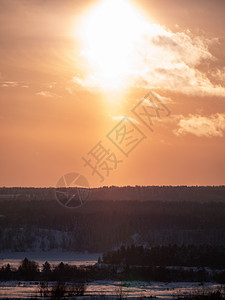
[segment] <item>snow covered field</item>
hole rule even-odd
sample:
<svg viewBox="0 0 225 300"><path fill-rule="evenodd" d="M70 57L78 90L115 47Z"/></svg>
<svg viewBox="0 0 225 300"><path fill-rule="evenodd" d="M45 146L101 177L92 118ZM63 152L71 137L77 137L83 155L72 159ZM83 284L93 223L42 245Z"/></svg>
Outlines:
<svg viewBox="0 0 225 300"><path fill-rule="evenodd" d="M123 297L135 298L146 297L156 297L160 299L173 299L179 296L204 290L221 288L221 285L214 283L207 283L202 286L198 283L178 282L170 283L154 282L128 281L124 282L112 281L105 281L101 280L99 281L95 281L88 283L86 293L85 291L85 296L101 296L105 295L111 298L119 297L122 293ZM55 251L42 252L38 251L39 252L14 252L0 253L0 267L8 263L13 267L17 267L25 257L38 263L40 268L45 261L47 261L53 265L57 265L62 261L69 264L78 266L83 265L92 265L96 263L101 253L83 253ZM4 282L0 282L0 299L6 298L11 299L27 299L35 296L39 296L39 281L6 281Z"/></svg>
<svg viewBox="0 0 225 300"><path fill-rule="evenodd" d="M136 281L130 282L100 281L93 281L95 282L88 283L86 293L85 291L85 296L101 296L105 295L109 297L118 297L122 292L122 297L135 298L155 296L159 299L163 299L163 300L176 298L178 295L180 296L192 293L196 293L198 291L202 292L204 288L205 292L209 290L221 288L221 285L213 283L206 283L203 287L196 283L180 282L172 283L150 282L138 282ZM32 296L39 296L38 282L27 282L9 281L7 282L0 282L0 299L7 298L17 298L24 299L28 298Z"/></svg>

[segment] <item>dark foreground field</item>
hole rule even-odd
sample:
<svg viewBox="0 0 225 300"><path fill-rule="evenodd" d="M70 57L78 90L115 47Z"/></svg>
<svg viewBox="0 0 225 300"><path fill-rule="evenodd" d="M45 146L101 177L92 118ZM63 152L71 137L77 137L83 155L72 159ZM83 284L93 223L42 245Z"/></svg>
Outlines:
<svg viewBox="0 0 225 300"><path fill-rule="evenodd" d="M10 253L40 253L42 258L53 251L61 254L71 252L101 253L97 263L81 267L63 262L54 265L47 262L40 265L28 258L23 260L19 266L15 266L4 264L0 266L1 298L23 298L31 289L33 297L42 297L46 291L46 298L61 299L56 297L83 297L87 298L104 297L120 299L130 297L139 298L188 299L192 300L211 299L224 299L223 285L225 281L225 187L126 187L122 188L112 187L111 188L93 189L87 202L81 207L74 209L64 207L57 202L53 189L4 188L0 189L0 254L2 258ZM199 288L203 288L204 292L199 293ZM74 189L70 189L68 193L74 193ZM205 289L209 285L211 290ZM63 292L61 296L56 295Z"/></svg>

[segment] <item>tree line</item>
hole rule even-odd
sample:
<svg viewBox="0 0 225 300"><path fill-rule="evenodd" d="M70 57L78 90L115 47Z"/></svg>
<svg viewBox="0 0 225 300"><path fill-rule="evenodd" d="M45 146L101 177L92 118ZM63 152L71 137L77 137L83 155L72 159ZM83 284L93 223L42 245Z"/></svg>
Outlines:
<svg viewBox="0 0 225 300"><path fill-rule="evenodd" d="M212 272L208 272L205 268L194 269L186 269L182 267L178 268L168 268L164 266L142 266L144 265L135 266L127 264L104 264L101 260L97 265L82 267L78 267L61 262L55 266L50 265L46 260L41 269L35 261L30 261L26 257L18 268L13 268L8 264L0 268L0 280L35 281L39 281L44 291L45 287L48 287L48 282L57 282L62 284L66 282L72 282L78 290L85 286L89 282L95 280L114 280L125 281L130 280L172 282L180 281L201 282L206 282L213 281L221 283L225 283L225 272L224 270Z"/></svg>
<svg viewBox="0 0 225 300"><path fill-rule="evenodd" d="M162 201L148 201L144 202L136 201L89 201L83 206L78 209L71 210L60 206L56 200L34 200L30 201L22 200L14 200L0 201L0 251L45 251L56 249L66 251L76 251L105 252L121 245L144 244L150 247L160 245L167 245L172 244L183 245L225 245L225 202L193 202L190 198L190 202Z"/></svg>
<svg viewBox="0 0 225 300"><path fill-rule="evenodd" d="M201 246L190 245L186 246L184 245L180 246L176 245L161 246L157 246L150 248L145 248L142 246L137 246L133 245L129 247L122 246L117 250L111 251L103 254L103 263L110 264L123 264L128 265L151 266L176 266L199 267L208 267L214 269L225 269L225 246L213 246L209 245Z"/></svg>

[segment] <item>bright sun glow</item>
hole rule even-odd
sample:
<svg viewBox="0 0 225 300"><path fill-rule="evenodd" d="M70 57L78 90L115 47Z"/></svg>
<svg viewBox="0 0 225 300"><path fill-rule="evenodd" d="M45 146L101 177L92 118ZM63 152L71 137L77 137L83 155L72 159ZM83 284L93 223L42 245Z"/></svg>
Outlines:
<svg viewBox="0 0 225 300"><path fill-rule="evenodd" d="M89 12L83 20L81 36L82 35L84 50L82 54L88 61L91 72L98 84L104 89L119 89L124 88L127 84L127 80L135 71L135 67L138 63L138 56L137 45L139 44L148 23L142 14L127 0L104 0Z"/></svg>

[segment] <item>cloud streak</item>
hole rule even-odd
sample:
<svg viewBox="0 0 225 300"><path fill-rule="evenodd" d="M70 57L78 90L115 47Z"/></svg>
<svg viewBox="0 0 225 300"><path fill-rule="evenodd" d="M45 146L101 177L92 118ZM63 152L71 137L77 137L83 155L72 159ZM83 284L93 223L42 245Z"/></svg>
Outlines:
<svg viewBox="0 0 225 300"><path fill-rule="evenodd" d="M131 117L123 116L112 116L112 119L115 121L119 121L117 122L124 120L122 119L127 118L132 122L136 124L139 124L139 122L135 119Z"/></svg>
<svg viewBox="0 0 225 300"><path fill-rule="evenodd" d="M42 97L50 98L57 97L58 99L59 96L51 92L47 91L41 91L35 94Z"/></svg>
<svg viewBox="0 0 225 300"><path fill-rule="evenodd" d="M18 82L12 81L6 81L2 82L1 86L4 87L16 87L20 84Z"/></svg>
<svg viewBox="0 0 225 300"><path fill-rule="evenodd" d="M180 119L179 123L178 124L179 128L173 131L176 135L180 136L188 134L192 134L198 137L222 137L224 136L225 126L225 114L221 114L217 113L207 117L199 115L191 115L191 113L188 117Z"/></svg>

